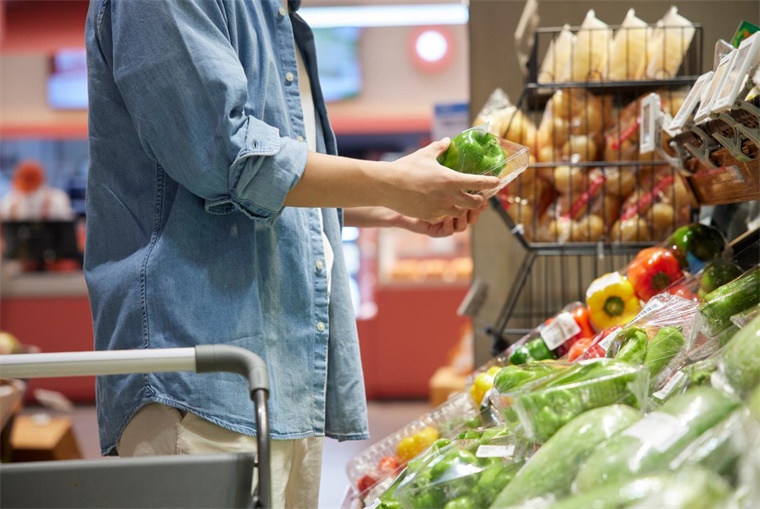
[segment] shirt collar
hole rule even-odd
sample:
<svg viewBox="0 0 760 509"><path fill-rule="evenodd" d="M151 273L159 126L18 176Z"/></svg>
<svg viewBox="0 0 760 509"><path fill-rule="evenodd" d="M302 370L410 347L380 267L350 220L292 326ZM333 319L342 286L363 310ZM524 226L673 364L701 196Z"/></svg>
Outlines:
<svg viewBox="0 0 760 509"><path fill-rule="evenodd" d="M300 8L302 1L303 0L288 0L288 4L290 12L295 12Z"/></svg>

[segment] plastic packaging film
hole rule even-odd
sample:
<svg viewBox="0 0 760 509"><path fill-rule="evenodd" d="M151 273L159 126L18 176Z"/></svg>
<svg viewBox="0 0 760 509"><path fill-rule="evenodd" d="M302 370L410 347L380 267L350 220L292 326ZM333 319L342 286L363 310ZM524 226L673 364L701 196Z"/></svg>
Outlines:
<svg viewBox="0 0 760 509"><path fill-rule="evenodd" d="M514 399L513 408L528 437L535 442L544 443L563 426L582 413L592 409L618 403L640 408L645 407L648 390L648 372L641 366L636 366L610 359L598 359L581 363L549 379L525 393L517 395Z"/></svg>
<svg viewBox="0 0 760 509"><path fill-rule="evenodd" d="M700 387L688 391L667 401L658 411L648 414L641 420L612 439L588 457L581 466L573 485L574 492L587 492L604 484L617 482L663 468L702 434L719 423L740 406L738 400L719 391L708 387Z"/></svg>
<svg viewBox="0 0 760 509"><path fill-rule="evenodd" d="M551 41L544 58L538 76L538 83L558 83L567 81L568 75L569 65L576 40L576 36L571 31L569 25L564 25L562 29L555 39Z"/></svg>
<svg viewBox="0 0 760 509"><path fill-rule="evenodd" d="M679 14L676 7L672 7L658 23L648 48L648 62L646 76L651 79L668 79L674 77L681 65L695 33L694 25L687 19Z"/></svg>
<svg viewBox="0 0 760 509"><path fill-rule="evenodd" d="M605 78L608 63L609 49L612 32L606 23L596 18L594 10L589 10L579 31L576 36L576 42L573 50L569 75L572 81L601 81Z"/></svg>
<svg viewBox="0 0 760 509"><path fill-rule="evenodd" d="M635 16L635 9L630 9L613 39L609 65L609 80L638 80L644 76L647 54L646 50L648 34L650 30L644 21Z"/></svg>

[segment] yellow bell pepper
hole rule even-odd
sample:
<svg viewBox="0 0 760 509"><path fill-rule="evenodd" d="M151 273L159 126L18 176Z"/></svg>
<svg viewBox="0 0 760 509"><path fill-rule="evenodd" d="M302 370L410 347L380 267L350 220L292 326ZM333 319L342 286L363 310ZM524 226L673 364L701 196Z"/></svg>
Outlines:
<svg viewBox="0 0 760 509"><path fill-rule="evenodd" d="M617 272L613 272L604 275L593 281L586 291L586 302L589 312L592 325L598 331L614 326L628 324L641 310L641 306L633 286L628 278Z"/></svg>
<svg viewBox="0 0 760 509"><path fill-rule="evenodd" d="M493 376L502 368L499 366L493 366L486 371L481 373L476 376L471 387L470 388L469 393L474 405L479 408L485 395L493 386Z"/></svg>

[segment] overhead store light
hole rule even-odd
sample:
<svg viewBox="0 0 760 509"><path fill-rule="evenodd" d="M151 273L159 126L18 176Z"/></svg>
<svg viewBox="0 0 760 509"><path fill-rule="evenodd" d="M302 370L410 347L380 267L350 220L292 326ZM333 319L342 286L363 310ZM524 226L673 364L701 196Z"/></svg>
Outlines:
<svg viewBox="0 0 760 509"><path fill-rule="evenodd" d="M298 12L305 21L313 28L352 27L424 26L433 25L457 25L466 24L468 20L468 7L463 4L421 4L419 5L357 6L347 7L302 7Z"/></svg>

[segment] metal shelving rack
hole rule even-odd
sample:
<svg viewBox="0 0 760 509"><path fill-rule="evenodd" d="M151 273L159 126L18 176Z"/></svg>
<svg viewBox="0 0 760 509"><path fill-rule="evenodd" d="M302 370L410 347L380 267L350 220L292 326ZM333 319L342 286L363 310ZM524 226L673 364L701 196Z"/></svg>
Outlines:
<svg viewBox="0 0 760 509"><path fill-rule="evenodd" d="M522 206L509 210L510 205L498 196L489 201L524 251L520 267L498 316L487 332L492 338L494 356L504 350L508 345L551 316L571 300L584 300L586 287L595 278L604 273L619 269L643 248L662 240L653 229L643 233L637 225L634 238L613 234L608 227L613 217L603 217L605 233L601 237L590 240L591 233L578 232L581 241L572 242L555 234L539 236L540 214L530 207L524 214ZM702 51L702 27L694 24L694 35L676 75L661 79L614 81L572 81L545 83L539 81L540 65L539 54L543 54L564 28L539 28L534 33L526 83L516 105L518 111L538 128L547 105L556 92L577 93L585 103L581 109L580 122L590 124L590 100L602 102L602 114L610 120L594 135L598 138L597 154L589 154L589 143L581 160L563 160L555 147L550 158L534 162L527 170L548 175L554 189L553 170L561 165L584 176L583 189L589 189L591 172L628 172L635 177L635 190L647 183L641 169L669 168L675 180L677 171L669 166L669 162L656 156L630 157L607 160L602 149L610 129L620 135L623 128L623 109L655 90L672 104L675 96L692 85L701 73ZM522 192L519 179L510 185L516 196L526 196L530 203L536 204L541 201L534 186ZM696 203L692 202L688 212L679 219L674 215L670 230L697 217ZM520 138L511 140L526 145L535 144L533 155L539 152L536 140ZM627 30L620 26L609 26L609 31ZM550 140L555 141L557 133L553 126ZM558 206L556 189L553 203L549 208ZM575 33L582 27L563 27ZM560 217L560 210L554 209L555 217ZM568 202L574 202L571 189ZM511 128L515 114L505 132Z"/></svg>

